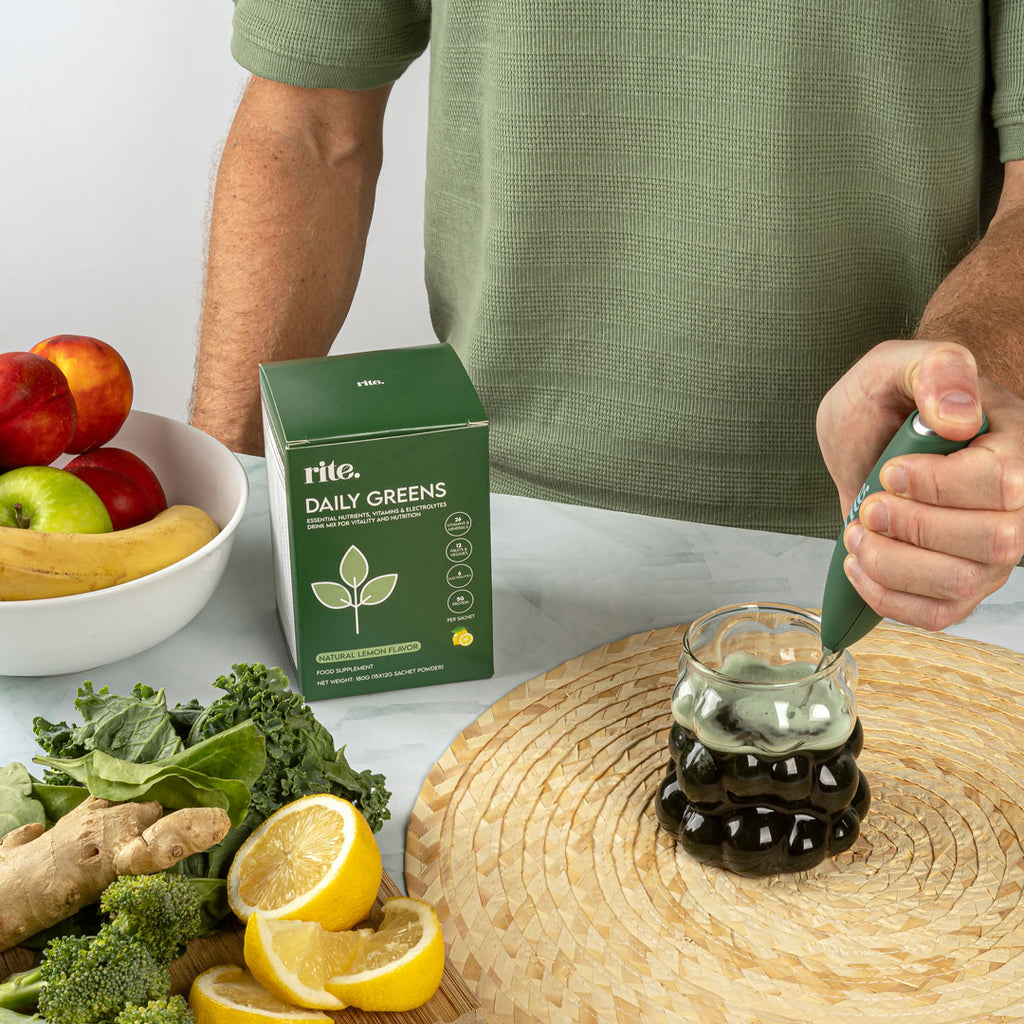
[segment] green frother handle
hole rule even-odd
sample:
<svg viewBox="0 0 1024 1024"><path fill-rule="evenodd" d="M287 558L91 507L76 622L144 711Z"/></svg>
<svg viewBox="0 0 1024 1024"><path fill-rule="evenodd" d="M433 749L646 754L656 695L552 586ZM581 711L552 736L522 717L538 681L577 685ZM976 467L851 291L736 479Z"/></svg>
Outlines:
<svg viewBox="0 0 1024 1024"><path fill-rule="evenodd" d="M843 568L847 552L843 540L844 529L855 519L864 500L869 494L882 490L878 475L886 462L899 455L916 453L949 454L966 446L970 441L950 441L930 430L921 420L920 413L915 411L907 419L885 449L858 493L845 519L834 549L827 577L823 601L821 631L823 647L834 653L846 648L864 636L879 622L881 617L867 605L848 580ZM977 436L987 431L988 423L985 417Z"/></svg>

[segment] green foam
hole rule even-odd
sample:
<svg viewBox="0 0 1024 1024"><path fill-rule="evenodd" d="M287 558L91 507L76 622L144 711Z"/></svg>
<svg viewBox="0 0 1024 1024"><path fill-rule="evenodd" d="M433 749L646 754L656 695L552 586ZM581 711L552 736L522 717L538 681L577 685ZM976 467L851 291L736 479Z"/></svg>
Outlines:
<svg viewBox="0 0 1024 1024"><path fill-rule="evenodd" d="M728 655L722 666L722 673L741 683L723 684L695 675L691 685L679 687L672 704L673 717L683 727L696 734L706 747L721 753L762 753L774 756L802 750L824 750L841 746L852 732L855 722L855 712L851 698L832 677L815 677L816 665L808 662L795 662L779 665L742 653ZM806 686L788 688L755 685L791 683L807 679ZM743 682L754 684L747 690Z"/></svg>

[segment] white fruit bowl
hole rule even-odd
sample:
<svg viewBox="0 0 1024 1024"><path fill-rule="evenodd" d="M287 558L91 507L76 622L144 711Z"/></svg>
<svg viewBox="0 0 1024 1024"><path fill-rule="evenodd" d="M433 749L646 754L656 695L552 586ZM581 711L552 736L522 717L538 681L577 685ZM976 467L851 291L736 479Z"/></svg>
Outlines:
<svg viewBox="0 0 1024 1024"><path fill-rule="evenodd" d="M160 480L170 504L192 504L205 510L221 528L217 536L187 558L147 576L98 591L53 598L0 602L0 676L45 676L80 672L129 657L164 641L190 622L207 603L223 575L248 498L248 479L238 458L216 439L182 422L151 413L132 410L122 429L108 445L128 449L148 463Z"/></svg>

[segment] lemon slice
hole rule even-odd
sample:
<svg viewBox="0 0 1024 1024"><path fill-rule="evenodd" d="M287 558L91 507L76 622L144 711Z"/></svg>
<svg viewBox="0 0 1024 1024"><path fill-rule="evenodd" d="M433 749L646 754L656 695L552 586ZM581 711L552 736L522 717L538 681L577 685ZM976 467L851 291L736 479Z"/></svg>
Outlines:
<svg viewBox="0 0 1024 1024"><path fill-rule="evenodd" d="M374 934L372 929L330 932L314 922L272 919L257 911L251 914L246 925L244 941L245 963L253 975L269 992L292 1005L320 1009L342 1009L345 1005L338 997L326 991L324 984L329 978L349 969L366 937Z"/></svg>
<svg viewBox="0 0 1024 1024"><path fill-rule="evenodd" d="M331 1022L332 1018L321 1012L298 1008L280 1000L268 992L245 970L234 964L222 964L209 969L195 978L190 989L188 1002L198 1024L259 1024L270 1021L280 1024L304 1024L311 1021Z"/></svg>
<svg viewBox="0 0 1024 1024"><path fill-rule="evenodd" d="M314 921L329 930L347 929L365 919L376 898L382 876L381 855L371 829L357 808L347 800L328 794L312 794L289 803L267 818L250 836L235 855L228 873L227 890L229 904L236 915L245 922L256 909L269 918Z"/></svg>
<svg viewBox="0 0 1024 1024"><path fill-rule="evenodd" d="M394 1012L412 1010L424 1004L435 994L441 984L445 954L441 928L434 909L425 902L406 897L396 897L385 901L383 921L376 931L362 940L350 967L326 981L325 988L345 1004L363 1010Z"/></svg>

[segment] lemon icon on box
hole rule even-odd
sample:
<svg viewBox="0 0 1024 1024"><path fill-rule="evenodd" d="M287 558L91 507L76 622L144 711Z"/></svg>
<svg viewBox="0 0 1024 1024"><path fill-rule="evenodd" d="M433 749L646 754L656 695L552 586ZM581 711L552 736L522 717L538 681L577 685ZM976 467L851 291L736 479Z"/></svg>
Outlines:
<svg viewBox="0 0 1024 1024"><path fill-rule="evenodd" d="M466 647L473 643L473 634L467 629L463 627L453 631L452 638L452 645Z"/></svg>

